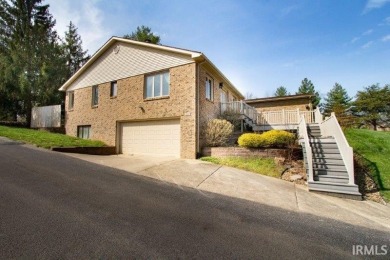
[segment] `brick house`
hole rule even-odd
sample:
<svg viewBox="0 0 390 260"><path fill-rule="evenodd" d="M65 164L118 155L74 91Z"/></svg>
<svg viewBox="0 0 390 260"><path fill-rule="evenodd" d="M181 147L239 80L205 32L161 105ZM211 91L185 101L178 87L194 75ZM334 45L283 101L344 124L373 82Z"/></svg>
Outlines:
<svg viewBox="0 0 390 260"><path fill-rule="evenodd" d="M204 142L202 131L207 121L218 116L220 112L220 102L226 102L243 100L243 96L212 62L201 52L130 40L116 37L112 37L96 52L86 64L61 86L60 91L66 91L65 107L66 113L65 129L68 135L100 140L109 145L116 146L118 153L133 154L168 155L183 158L196 158Z"/></svg>

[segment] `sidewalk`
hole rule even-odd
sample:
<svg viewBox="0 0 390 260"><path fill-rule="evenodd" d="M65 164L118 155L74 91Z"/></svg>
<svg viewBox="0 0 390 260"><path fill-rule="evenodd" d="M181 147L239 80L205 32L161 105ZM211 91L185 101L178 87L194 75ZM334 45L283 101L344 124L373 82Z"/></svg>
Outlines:
<svg viewBox="0 0 390 260"><path fill-rule="evenodd" d="M210 196L209 192L247 200L293 211L307 213L326 218L333 219L351 224L379 230L390 230L390 205L383 205L369 201L357 201L308 192L306 187L278 179L257 174L233 168L196 160L177 159L168 157L134 156L117 155L107 156L101 156L78 154L66 154L70 156L95 163L123 170L127 172L152 178L179 186L194 188L201 192L206 191L205 196Z"/></svg>

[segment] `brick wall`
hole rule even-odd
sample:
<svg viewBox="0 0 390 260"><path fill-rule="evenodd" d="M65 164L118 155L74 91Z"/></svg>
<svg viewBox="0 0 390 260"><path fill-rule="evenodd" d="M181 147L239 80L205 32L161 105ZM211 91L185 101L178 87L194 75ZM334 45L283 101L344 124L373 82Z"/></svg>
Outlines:
<svg viewBox="0 0 390 260"><path fill-rule="evenodd" d="M238 100L239 98L230 91L226 86L226 82L220 77L210 68L206 66L201 66L199 72L199 85L200 111L199 109L200 116L200 120L199 124L200 134L199 142L201 147L205 146L204 129L208 121L212 119L217 118L220 114L220 104L221 92L224 91L227 93L227 100L231 101L232 99ZM206 77L210 77L213 78L213 100L206 99ZM220 90L219 86L220 81L224 83L224 87Z"/></svg>
<svg viewBox="0 0 390 260"><path fill-rule="evenodd" d="M181 126L181 158L196 158L196 133L197 129L195 125L196 115L196 104L195 100L196 90L196 65L193 63L170 69L170 94L169 98L150 100L144 100L144 75L141 75L117 80L118 92L116 98L110 98L110 82L104 83L99 85L99 103L97 107L91 107L92 94L92 90L91 86L81 89L75 90L74 108L70 111L68 108L68 94L66 97L66 133L73 136L77 136L77 125L91 125L92 139L100 140L108 144L113 146L117 144L117 121L134 121L158 119L180 118Z"/></svg>

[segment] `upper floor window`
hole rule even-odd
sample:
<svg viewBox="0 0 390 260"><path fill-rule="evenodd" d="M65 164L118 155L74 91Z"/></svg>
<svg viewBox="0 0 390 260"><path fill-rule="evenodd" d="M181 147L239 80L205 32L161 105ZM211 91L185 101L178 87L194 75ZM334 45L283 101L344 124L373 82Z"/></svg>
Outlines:
<svg viewBox="0 0 390 260"><path fill-rule="evenodd" d="M68 95L68 110L72 110L74 107L74 92L72 91L73 92L69 92Z"/></svg>
<svg viewBox="0 0 390 260"><path fill-rule="evenodd" d="M99 90L97 85L96 85L92 87L92 106L97 106L98 104L98 96L99 96L98 94Z"/></svg>
<svg viewBox="0 0 390 260"><path fill-rule="evenodd" d="M110 93L110 97L116 97L117 95L117 81L113 81L112 83L111 81Z"/></svg>
<svg viewBox="0 0 390 260"><path fill-rule="evenodd" d="M151 98L169 96L170 88L170 79L169 72L162 72L164 73L160 73L146 76L146 83L145 90L146 88L145 98Z"/></svg>
<svg viewBox="0 0 390 260"><path fill-rule="evenodd" d="M207 76L206 79L206 83L205 87L206 93L206 99L211 100L212 102L213 98L213 79L211 77Z"/></svg>

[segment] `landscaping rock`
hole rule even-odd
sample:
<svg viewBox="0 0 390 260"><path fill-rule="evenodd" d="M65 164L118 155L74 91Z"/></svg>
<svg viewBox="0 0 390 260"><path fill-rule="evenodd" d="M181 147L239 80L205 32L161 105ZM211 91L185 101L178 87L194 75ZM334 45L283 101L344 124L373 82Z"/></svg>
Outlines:
<svg viewBox="0 0 390 260"><path fill-rule="evenodd" d="M302 176L298 174L293 174L295 175L291 175L290 178L291 181L295 181L303 179L303 176Z"/></svg>

